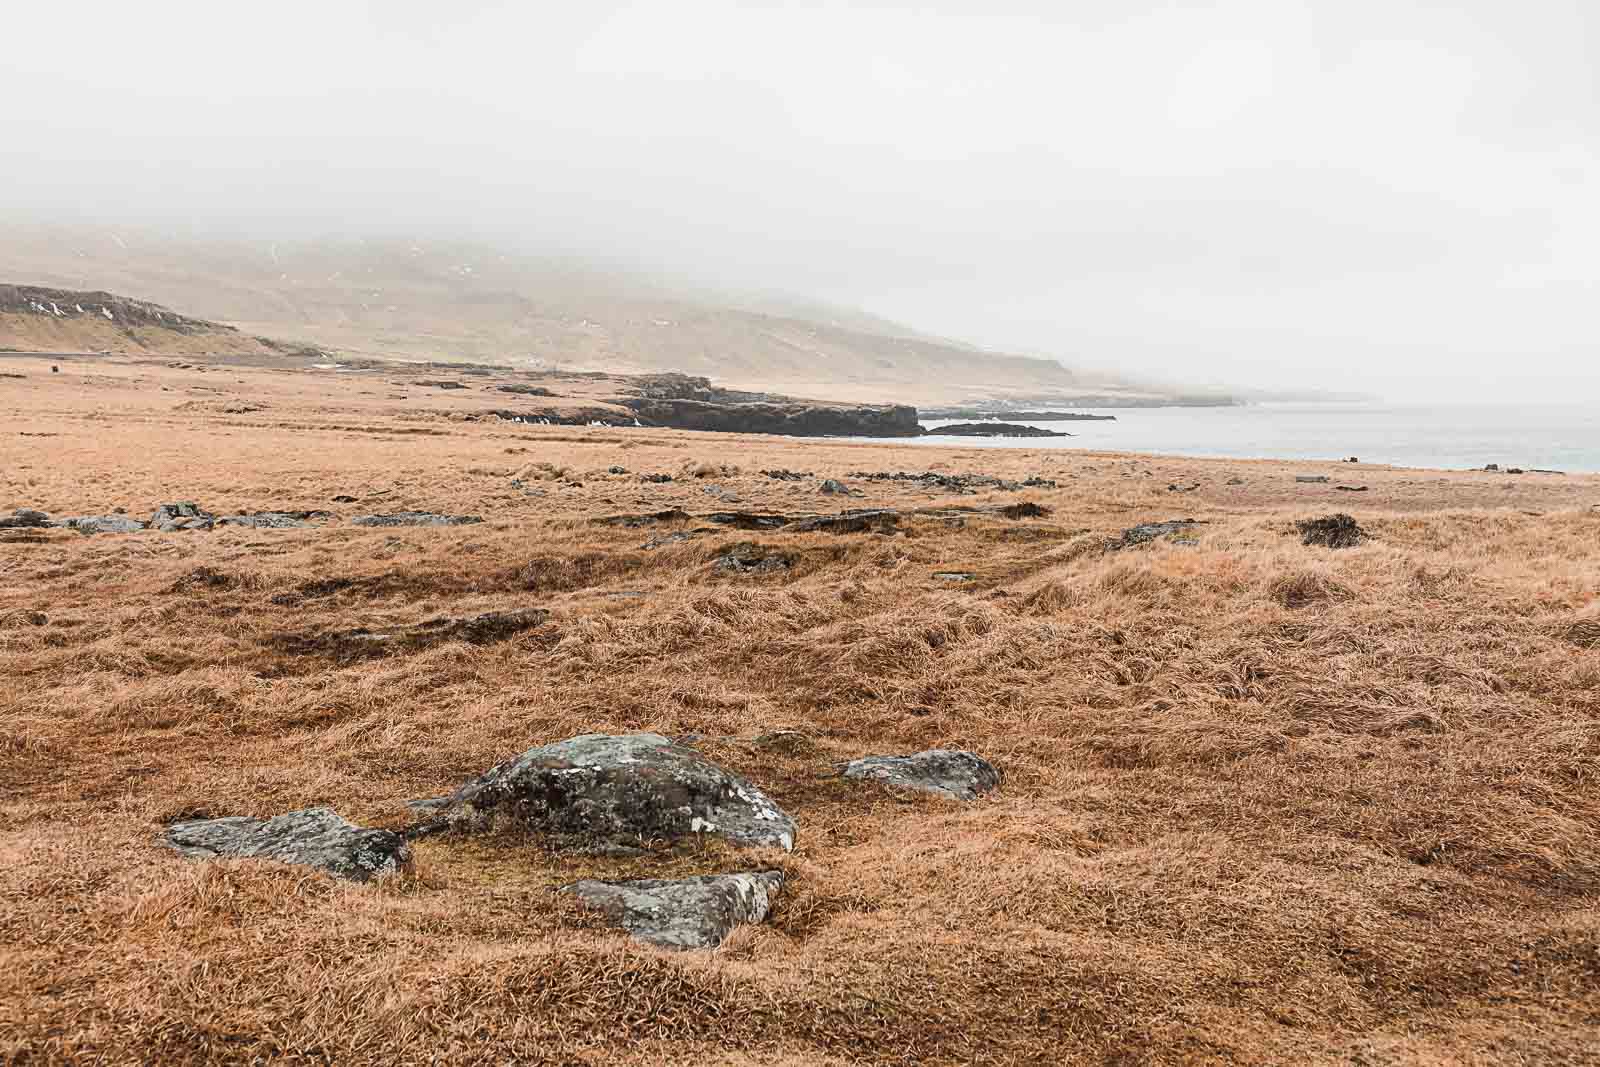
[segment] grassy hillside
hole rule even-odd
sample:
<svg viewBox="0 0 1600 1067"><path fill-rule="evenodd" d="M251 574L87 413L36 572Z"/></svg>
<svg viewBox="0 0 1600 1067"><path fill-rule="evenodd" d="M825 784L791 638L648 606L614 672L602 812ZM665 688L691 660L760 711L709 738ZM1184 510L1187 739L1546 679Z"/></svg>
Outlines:
<svg viewBox="0 0 1600 1067"><path fill-rule="evenodd" d="M715 296L672 289L624 272L507 254L479 246L430 242L198 242L145 233L14 228L0 232L0 278L134 294L257 334L309 343L352 355L632 372L672 370L710 376L727 385L846 400L899 400L922 403L1099 395L1118 385L1073 372L1052 361L987 353L971 346L929 337L871 316L792 301ZM1129 395L1149 395L1151 390L1122 388Z"/></svg>
<svg viewBox="0 0 1600 1067"><path fill-rule="evenodd" d="M298 347L251 336L234 327L187 317L161 305L122 297L103 291L84 291L34 286L0 285L0 350L57 353L82 353L257 356L291 351Z"/></svg>

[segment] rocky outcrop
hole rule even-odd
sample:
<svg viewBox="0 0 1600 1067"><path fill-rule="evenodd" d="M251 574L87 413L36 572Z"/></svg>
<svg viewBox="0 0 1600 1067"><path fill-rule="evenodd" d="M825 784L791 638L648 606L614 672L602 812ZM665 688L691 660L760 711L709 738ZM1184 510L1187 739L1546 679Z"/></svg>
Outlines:
<svg viewBox="0 0 1600 1067"><path fill-rule="evenodd" d="M949 799L969 801L998 787L1001 780L1000 772L993 764L972 752L959 750L928 750L908 756L873 756L853 760L843 766L841 773L844 778L873 780L888 786L932 793Z"/></svg>
<svg viewBox="0 0 1600 1067"><path fill-rule="evenodd" d="M1123 531L1119 537L1109 541L1106 546L1110 551L1149 543L1160 539L1190 533L1197 522L1190 519L1140 524Z"/></svg>
<svg viewBox="0 0 1600 1067"><path fill-rule="evenodd" d="M699 400L642 398L628 398L621 402L636 414L640 424L674 429L813 437L820 436L912 437L922 435L915 408L902 405L862 406L834 406L801 402L713 403Z"/></svg>
<svg viewBox="0 0 1600 1067"><path fill-rule="evenodd" d="M0 529L27 528L46 528L52 524L47 513L29 509L18 509L10 516L0 518Z"/></svg>
<svg viewBox="0 0 1600 1067"><path fill-rule="evenodd" d="M1020 410L986 410L966 408L949 409L924 409L921 414L925 419L955 419L972 420L1004 418L1021 422L1091 421L1116 421L1116 416L1045 410L1040 411Z"/></svg>
<svg viewBox="0 0 1600 1067"><path fill-rule="evenodd" d="M145 530L147 524L124 515L112 514L95 516L82 516L53 520L51 525L75 530L86 535L112 533L127 533Z"/></svg>
<svg viewBox="0 0 1600 1067"><path fill-rule="evenodd" d="M1072 434L1026 425L995 422L970 422L953 424L926 430L927 435L950 436L1038 438L1072 437Z"/></svg>
<svg viewBox="0 0 1600 1067"><path fill-rule="evenodd" d="M994 476L975 474L947 474L940 472L874 472L859 471L850 473L849 477L869 481L905 482L918 483L926 488L945 490L957 493L974 493L980 489L991 488L1007 491L1014 491L1024 488L1057 488L1056 481L1033 476L1023 481L1010 481Z"/></svg>
<svg viewBox="0 0 1600 1067"><path fill-rule="evenodd" d="M208 530L214 527L216 517L192 502L180 502L162 505L153 514L147 527L163 532L171 532L179 530Z"/></svg>
<svg viewBox="0 0 1600 1067"><path fill-rule="evenodd" d="M793 819L754 785L705 759L700 753L651 732L620 735L589 734L527 750L460 787L439 805L434 821L423 829L485 829L501 825L591 841L635 843L656 839L671 840L697 834L712 834L741 845L793 848L796 829Z"/></svg>
<svg viewBox="0 0 1600 1067"><path fill-rule="evenodd" d="M236 526L259 529L293 528L304 526L309 522L331 518L330 512L312 510L286 512L280 511L224 516L215 519L216 526Z"/></svg>
<svg viewBox="0 0 1600 1067"><path fill-rule="evenodd" d="M311 808L266 819L231 817L176 822L167 828L165 842L174 849L192 858L259 858L312 867L339 877L362 882L406 869L412 860L410 850L403 836L392 831L364 828L351 823L329 808Z"/></svg>
<svg viewBox="0 0 1600 1067"><path fill-rule="evenodd" d="M764 921L783 882L783 874L776 870L692 877L673 880L638 880L618 882L583 880L561 889L605 913L609 920L642 941L662 947L677 949L714 949L739 925Z"/></svg>
<svg viewBox="0 0 1600 1067"><path fill-rule="evenodd" d="M780 573L791 569L793 557L753 542L740 542L730 546L715 558L712 565L713 571L725 574L765 574Z"/></svg>
<svg viewBox="0 0 1600 1067"><path fill-rule="evenodd" d="M272 644L282 651L300 655L325 655L346 661L385 655L398 651L414 651L452 640L481 645L503 641L521 632L543 625L549 619L549 611L532 608L509 611L490 612L468 617L440 617L412 625L376 629L362 628L328 631L312 634L281 634L272 639Z"/></svg>
<svg viewBox="0 0 1600 1067"><path fill-rule="evenodd" d="M403 511L398 513L366 515L353 517L350 521L352 525L367 527L437 526L448 526L480 523L484 521L481 517L466 515L448 515L418 511Z"/></svg>

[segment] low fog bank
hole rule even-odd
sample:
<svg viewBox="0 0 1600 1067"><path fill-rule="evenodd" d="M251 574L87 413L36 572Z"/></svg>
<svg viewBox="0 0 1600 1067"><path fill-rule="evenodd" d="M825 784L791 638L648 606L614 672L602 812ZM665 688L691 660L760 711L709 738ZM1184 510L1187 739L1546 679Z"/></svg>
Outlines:
<svg viewBox="0 0 1600 1067"><path fill-rule="evenodd" d="M1549 0L1511 8L1485 0L1406 11L1378 3L1228 1L1197 11L1139 4L744 4L706 0L672 7L603 3L565 12L479 0L442 9L413 2L233 9L178 0L157 20L132 7L91 1L76 8L94 34L34 33L0 71L0 88L16 105L0 116L0 166L7 175L6 221L119 230L142 227L261 243L366 238L461 242L665 281L667 286L858 309L928 334L1168 383L1376 392L1395 399L1534 401L1600 389L1600 323L1592 313L1600 236L1600 128L1592 70L1597 18L1586 5Z"/></svg>

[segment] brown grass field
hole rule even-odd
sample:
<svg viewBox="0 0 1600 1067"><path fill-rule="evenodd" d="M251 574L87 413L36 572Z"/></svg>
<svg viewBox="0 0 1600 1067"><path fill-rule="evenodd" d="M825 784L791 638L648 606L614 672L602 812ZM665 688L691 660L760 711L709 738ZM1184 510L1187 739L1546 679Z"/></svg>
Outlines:
<svg viewBox="0 0 1600 1067"><path fill-rule="evenodd" d="M1365 465L1184 460L1063 450L942 448L467 421L487 397L407 388L400 377L135 361L7 361L0 384L0 506L79 515L193 499L213 511L325 507L339 516L412 507L485 516L485 524L451 528L250 530L86 536L63 530L11 531L0 552L0 1057L6 1063L1124 1064L1596 1064L1600 1050L1600 477L1426 472ZM361 824L405 826L405 799L439 794L512 753L581 732L642 730L730 738L696 744L770 793L801 823L793 855L660 845L641 858L572 857L536 839L421 839L414 874L366 887L259 861L190 862L158 845L163 823L190 813L265 815L324 803ZM719 951L674 954L640 945L549 892L570 879L738 869L780 863L791 877L768 923L739 930ZM632 512L1001 504L1039 502L1047 517L906 515L897 534L717 532L647 550L650 536L698 524L630 529L591 520ZM445 644L351 664L283 650L279 636L535 605L553 612L547 625L496 645ZM1003 789L970 806L898 794L829 776L837 760L935 747L971 747L1004 769ZM853 470L931 470L1056 478L1060 488L964 495L848 477ZM1341 551L1302 545L1292 522L1338 511L1354 513L1373 540ZM1105 541L1135 523L1193 516L1196 540L1107 551ZM792 555L785 573L725 575L710 561L738 540ZM846 505L815 490L830 475L866 493ZM1362 495L1293 479L1316 472L1372 488ZM781 728L800 735L778 746L739 741ZM815 472L800 483L762 477L768 466Z"/></svg>

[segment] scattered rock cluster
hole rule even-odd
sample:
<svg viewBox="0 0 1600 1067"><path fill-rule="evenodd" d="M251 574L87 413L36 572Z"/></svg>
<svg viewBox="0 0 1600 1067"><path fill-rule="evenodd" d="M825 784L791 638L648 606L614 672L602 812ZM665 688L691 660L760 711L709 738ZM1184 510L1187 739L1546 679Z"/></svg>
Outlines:
<svg viewBox="0 0 1600 1067"><path fill-rule="evenodd" d="M696 750L652 732L620 735L586 734L528 750L469 781L446 797L410 803L423 820L404 832L359 827L323 807L268 818L195 818L169 825L165 844L191 858L260 857L309 866L358 882L405 869L412 863L408 840L431 833L514 829L545 834L563 847L616 852L651 842L712 835L738 846L792 850L798 828L794 819L754 784L708 760ZM680 949L715 948L740 924L762 922L785 882L782 870L758 869L665 880L579 881L560 887L645 943ZM1000 785L1000 772L971 752L936 750L905 756L872 756L844 763L840 775L957 800L972 800Z"/></svg>
<svg viewBox="0 0 1600 1067"><path fill-rule="evenodd" d="M330 518L330 513L323 511L276 511L217 516L192 502L179 502L161 505L147 522L120 513L67 517L52 519L44 512L21 508L7 518L0 518L0 528L56 528L71 529L83 534L129 533L149 530L163 532L212 529L225 526L237 526L253 528L291 528Z"/></svg>
<svg viewBox="0 0 1600 1067"><path fill-rule="evenodd" d="M482 523L483 517L467 515L449 515L419 511L402 511L397 513L365 515L353 517L350 521L352 525L367 527L437 526L449 526Z"/></svg>
<svg viewBox="0 0 1600 1067"><path fill-rule="evenodd" d="M1014 491L1024 488L1057 488L1056 481L1033 476L1021 482L1008 481L995 476L971 474L946 474L932 471L919 473L897 472L872 472L859 471L850 473L848 477L872 481L915 482L927 487L962 493L972 493L984 488L993 488L1005 491Z"/></svg>

